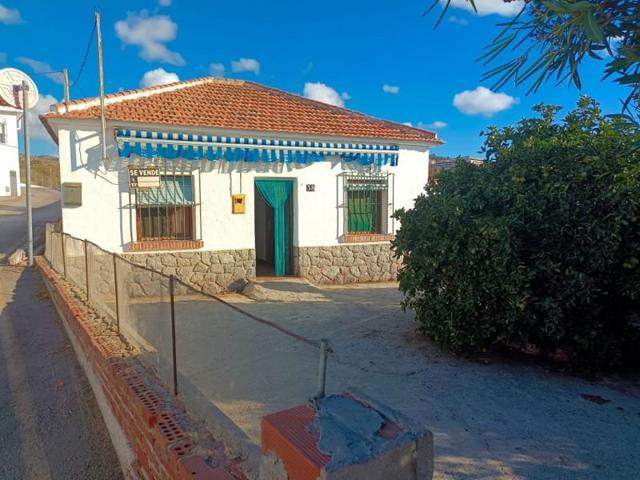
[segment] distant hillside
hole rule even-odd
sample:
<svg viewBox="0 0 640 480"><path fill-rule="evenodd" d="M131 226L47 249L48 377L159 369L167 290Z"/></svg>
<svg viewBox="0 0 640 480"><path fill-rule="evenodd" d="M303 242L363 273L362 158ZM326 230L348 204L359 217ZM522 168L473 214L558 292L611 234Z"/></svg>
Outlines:
<svg viewBox="0 0 640 480"><path fill-rule="evenodd" d="M60 182L59 159L56 157L45 155L39 156L31 156L31 174L32 184L53 188L60 188ZM20 174L21 180L24 184L26 178L24 156L20 155Z"/></svg>
<svg viewBox="0 0 640 480"><path fill-rule="evenodd" d="M439 173L445 170L448 170L454 167L458 161L465 161L477 165L482 165L485 161L477 157L463 156L454 157L450 156L442 156L434 154L430 154L430 179L434 181L437 179Z"/></svg>
<svg viewBox="0 0 640 480"><path fill-rule="evenodd" d="M449 164L453 165L458 160L468 161L472 163L477 163L484 162L484 160L480 158L476 157L466 156L443 156L435 154L430 154L431 164Z"/></svg>

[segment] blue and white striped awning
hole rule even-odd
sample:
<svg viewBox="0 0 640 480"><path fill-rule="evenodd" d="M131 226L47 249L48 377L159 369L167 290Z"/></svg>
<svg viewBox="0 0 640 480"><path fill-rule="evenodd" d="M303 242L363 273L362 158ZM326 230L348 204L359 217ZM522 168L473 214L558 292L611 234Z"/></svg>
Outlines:
<svg viewBox="0 0 640 480"><path fill-rule="evenodd" d="M356 162L360 165L387 165L396 166L398 161L398 146L386 144L340 143L249 137L234 137L165 132L144 131L127 129L116 129L116 139L120 157L127 158L134 156L151 159L176 159L217 161L217 160L273 163L277 162L307 164L325 160L329 156L338 156L347 162Z"/></svg>

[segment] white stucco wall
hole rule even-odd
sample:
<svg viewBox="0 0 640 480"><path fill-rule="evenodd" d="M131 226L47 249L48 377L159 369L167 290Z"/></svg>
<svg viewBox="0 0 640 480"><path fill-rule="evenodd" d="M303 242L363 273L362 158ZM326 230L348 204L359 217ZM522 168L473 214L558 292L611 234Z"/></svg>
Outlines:
<svg viewBox="0 0 640 480"><path fill-rule="evenodd" d="M126 174L119 175L116 170L106 168L100 160L101 153L98 130L90 125L69 129L61 129L58 133L61 183L74 182L82 183L82 207L62 207L62 219L64 231L76 237L89 240L110 251L123 251L123 245L131 241L129 198ZM113 157L113 145L111 145L109 154Z"/></svg>
<svg viewBox="0 0 640 480"><path fill-rule="evenodd" d="M19 164L18 129L18 114L13 112L9 113L0 110L0 122L6 123L6 143L0 143L0 196L6 196L10 195L10 171L16 171L17 194L20 195L21 191L20 182L21 182Z"/></svg>
<svg viewBox="0 0 640 480"><path fill-rule="evenodd" d="M201 187L200 196L202 219L202 232L197 214L194 223L198 237L204 241L204 250L217 250L255 248L254 217L254 179L259 178L284 178L294 180L294 246L330 246L339 244L343 221L338 202L342 202L342 195L337 192L337 175L355 167L336 160L320 162L304 166L281 164L241 164L234 162L203 162L199 180L194 177L194 191ZM135 240L135 227L130 218L127 170L120 165L113 142L113 134L109 135L108 155L111 160L107 169L101 161L97 125L67 125L59 133L61 182L82 182L82 207L63 208L63 225L65 231L79 238L86 238L111 251L122 251L125 244ZM395 174L389 188L394 195L394 208L411 207L415 198L422 190L428 178L428 152L426 147L401 146L398 167L387 166L382 169ZM231 193L245 193L247 198L246 213L233 215L231 211ZM315 184L315 192L306 192L306 184ZM392 222L388 221L390 234ZM120 176L115 168L121 168Z"/></svg>

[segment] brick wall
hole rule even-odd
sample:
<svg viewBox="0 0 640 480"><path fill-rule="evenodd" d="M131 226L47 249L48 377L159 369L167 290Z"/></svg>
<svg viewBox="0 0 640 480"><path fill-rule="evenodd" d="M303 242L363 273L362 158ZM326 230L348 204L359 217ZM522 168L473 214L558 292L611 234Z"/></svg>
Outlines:
<svg viewBox="0 0 640 480"><path fill-rule="evenodd" d="M154 479L201 480L207 479L230 480L246 478L239 460L228 457L224 444L215 439L188 415L181 403L169 393L153 373L144 367L135 357L135 352L124 342L111 325L104 321L82 301L82 293L55 273L43 257L36 257L36 264L42 274L43 279L76 347L89 376L97 379L101 393L105 395L107 412L103 412L104 417L115 417L133 455L134 463L125 466L127 477L148 480Z"/></svg>

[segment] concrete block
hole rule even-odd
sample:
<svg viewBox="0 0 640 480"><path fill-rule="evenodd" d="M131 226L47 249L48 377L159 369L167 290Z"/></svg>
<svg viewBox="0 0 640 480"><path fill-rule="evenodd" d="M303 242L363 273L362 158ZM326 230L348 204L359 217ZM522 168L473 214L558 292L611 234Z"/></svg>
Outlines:
<svg viewBox="0 0 640 480"><path fill-rule="evenodd" d="M303 405L262 417L262 445L261 480L383 480L430 480L433 475L433 437L430 431L417 428L411 421L397 412L359 392L351 390L341 394L328 396L309 405Z"/></svg>
<svg viewBox="0 0 640 480"><path fill-rule="evenodd" d="M26 260L26 255L25 251L21 249L18 249L12 253L8 258L8 264L12 266L16 266L19 265Z"/></svg>

